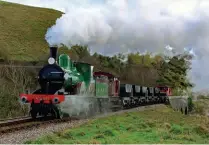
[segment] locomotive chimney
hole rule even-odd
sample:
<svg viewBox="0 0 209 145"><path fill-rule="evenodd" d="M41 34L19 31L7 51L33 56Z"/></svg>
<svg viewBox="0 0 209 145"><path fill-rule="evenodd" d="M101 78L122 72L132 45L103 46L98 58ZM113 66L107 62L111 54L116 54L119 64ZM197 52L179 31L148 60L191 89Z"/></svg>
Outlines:
<svg viewBox="0 0 209 145"><path fill-rule="evenodd" d="M50 46L50 57L54 58L56 62L57 54L57 49L59 49L55 46Z"/></svg>

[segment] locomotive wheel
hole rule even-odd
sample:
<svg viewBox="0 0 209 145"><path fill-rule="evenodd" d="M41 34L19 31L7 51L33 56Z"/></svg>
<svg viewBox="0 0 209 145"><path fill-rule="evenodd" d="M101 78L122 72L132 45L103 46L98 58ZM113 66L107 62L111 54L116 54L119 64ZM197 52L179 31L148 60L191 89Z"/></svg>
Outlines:
<svg viewBox="0 0 209 145"><path fill-rule="evenodd" d="M51 114L53 119L55 119L57 115L55 110L53 109L51 109Z"/></svg>
<svg viewBox="0 0 209 145"><path fill-rule="evenodd" d="M62 119L63 117L63 115L56 106L53 106L52 109L52 116L56 119Z"/></svg>
<svg viewBox="0 0 209 145"><path fill-rule="evenodd" d="M42 105L39 110L40 114L41 115L45 118L43 119L46 119L48 114L49 110L48 106L46 106Z"/></svg>
<svg viewBox="0 0 209 145"><path fill-rule="evenodd" d="M37 115L37 110L36 112L33 108L30 112L32 119L36 119Z"/></svg>
<svg viewBox="0 0 209 145"><path fill-rule="evenodd" d="M36 119L38 111L38 106L33 103L32 102L31 107L30 114L32 118L32 119Z"/></svg>

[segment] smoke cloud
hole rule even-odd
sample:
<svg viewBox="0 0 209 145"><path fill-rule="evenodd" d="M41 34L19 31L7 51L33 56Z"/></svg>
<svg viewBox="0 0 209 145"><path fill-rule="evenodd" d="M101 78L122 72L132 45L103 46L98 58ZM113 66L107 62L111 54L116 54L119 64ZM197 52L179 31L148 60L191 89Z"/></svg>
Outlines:
<svg viewBox="0 0 209 145"><path fill-rule="evenodd" d="M46 39L50 45L56 44L59 45L62 43L69 47L75 44L88 45L92 52L97 52L106 55L112 55L119 52L123 53L130 52L134 52L138 51L142 52L146 51L154 53L164 52L165 49L174 51L177 53L183 53L186 47L187 49L196 56L192 61L192 69L189 74L192 80L196 85L195 90L209 88L209 69L207 66L207 62L209 62L209 40L209 1L207 0L127 0L72 0L74 1L64 0L6 0L9 1L34 6L52 8L64 12L61 18L57 19L56 24L47 30Z"/></svg>

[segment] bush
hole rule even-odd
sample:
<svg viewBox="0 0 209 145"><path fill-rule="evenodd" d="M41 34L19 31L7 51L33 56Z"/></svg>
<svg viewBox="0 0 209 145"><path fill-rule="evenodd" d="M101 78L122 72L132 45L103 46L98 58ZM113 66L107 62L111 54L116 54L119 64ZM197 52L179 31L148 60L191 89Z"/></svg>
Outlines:
<svg viewBox="0 0 209 145"><path fill-rule="evenodd" d="M170 132L174 134L182 134L184 132L184 128L183 127L176 124L173 124L170 129Z"/></svg>
<svg viewBox="0 0 209 145"><path fill-rule="evenodd" d="M0 86L1 84L0 91L0 119L3 119L16 117L28 115L29 110L29 106L28 105L24 105L19 102L19 94L24 92L27 88L31 88L31 89L36 87L35 80L33 79L35 75L35 71L34 73L33 70L28 71L30 70L23 68L8 67L4 66L6 67L2 67L0 71Z"/></svg>
<svg viewBox="0 0 209 145"><path fill-rule="evenodd" d="M208 111L209 107L209 102L206 100L201 99L201 100L196 101L194 104L194 109L195 113L202 115L205 115L207 109Z"/></svg>

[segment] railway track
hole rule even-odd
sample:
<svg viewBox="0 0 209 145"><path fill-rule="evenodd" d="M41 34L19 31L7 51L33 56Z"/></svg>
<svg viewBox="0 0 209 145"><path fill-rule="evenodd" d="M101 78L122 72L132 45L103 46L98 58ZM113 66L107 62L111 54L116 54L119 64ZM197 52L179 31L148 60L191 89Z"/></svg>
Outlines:
<svg viewBox="0 0 209 145"><path fill-rule="evenodd" d="M53 120L49 118L45 119L42 118L44 117L38 117L36 118L38 119L34 120L33 121L31 117L25 117L23 118L15 119L11 119L6 121L0 122L0 135L4 133L7 133L20 130L23 129L36 127L50 123L57 123L70 121L75 120L79 120L79 118L74 117L70 117L62 119L57 119Z"/></svg>
<svg viewBox="0 0 209 145"><path fill-rule="evenodd" d="M31 117L20 117L22 118L17 118L6 120L1 120L0 123L0 128L7 126L9 126L9 125L14 123L17 124L24 123L30 121L31 121Z"/></svg>
<svg viewBox="0 0 209 145"><path fill-rule="evenodd" d="M78 120L82 118L76 117L67 117L63 119L55 119L53 120L49 118L44 119L44 118L39 116L36 120L32 120L32 118L30 117L17 118L8 120L0 121L0 135L5 133L9 133L11 132L20 130L30 128L37 127L51 123L57 123L70 122L74 120ZM163 104L157 104L153 105L148 105L137 107L132 108L123 110L119 110L115 112L106 113L109 114L116 114L124 112L128 112L134 110L134 109L143 111L144 110L146 109L155 107ZM94 119L95 118L99 118L107 115L102 114L100 115L98 115L90 117L90 118Z"/></svg>

